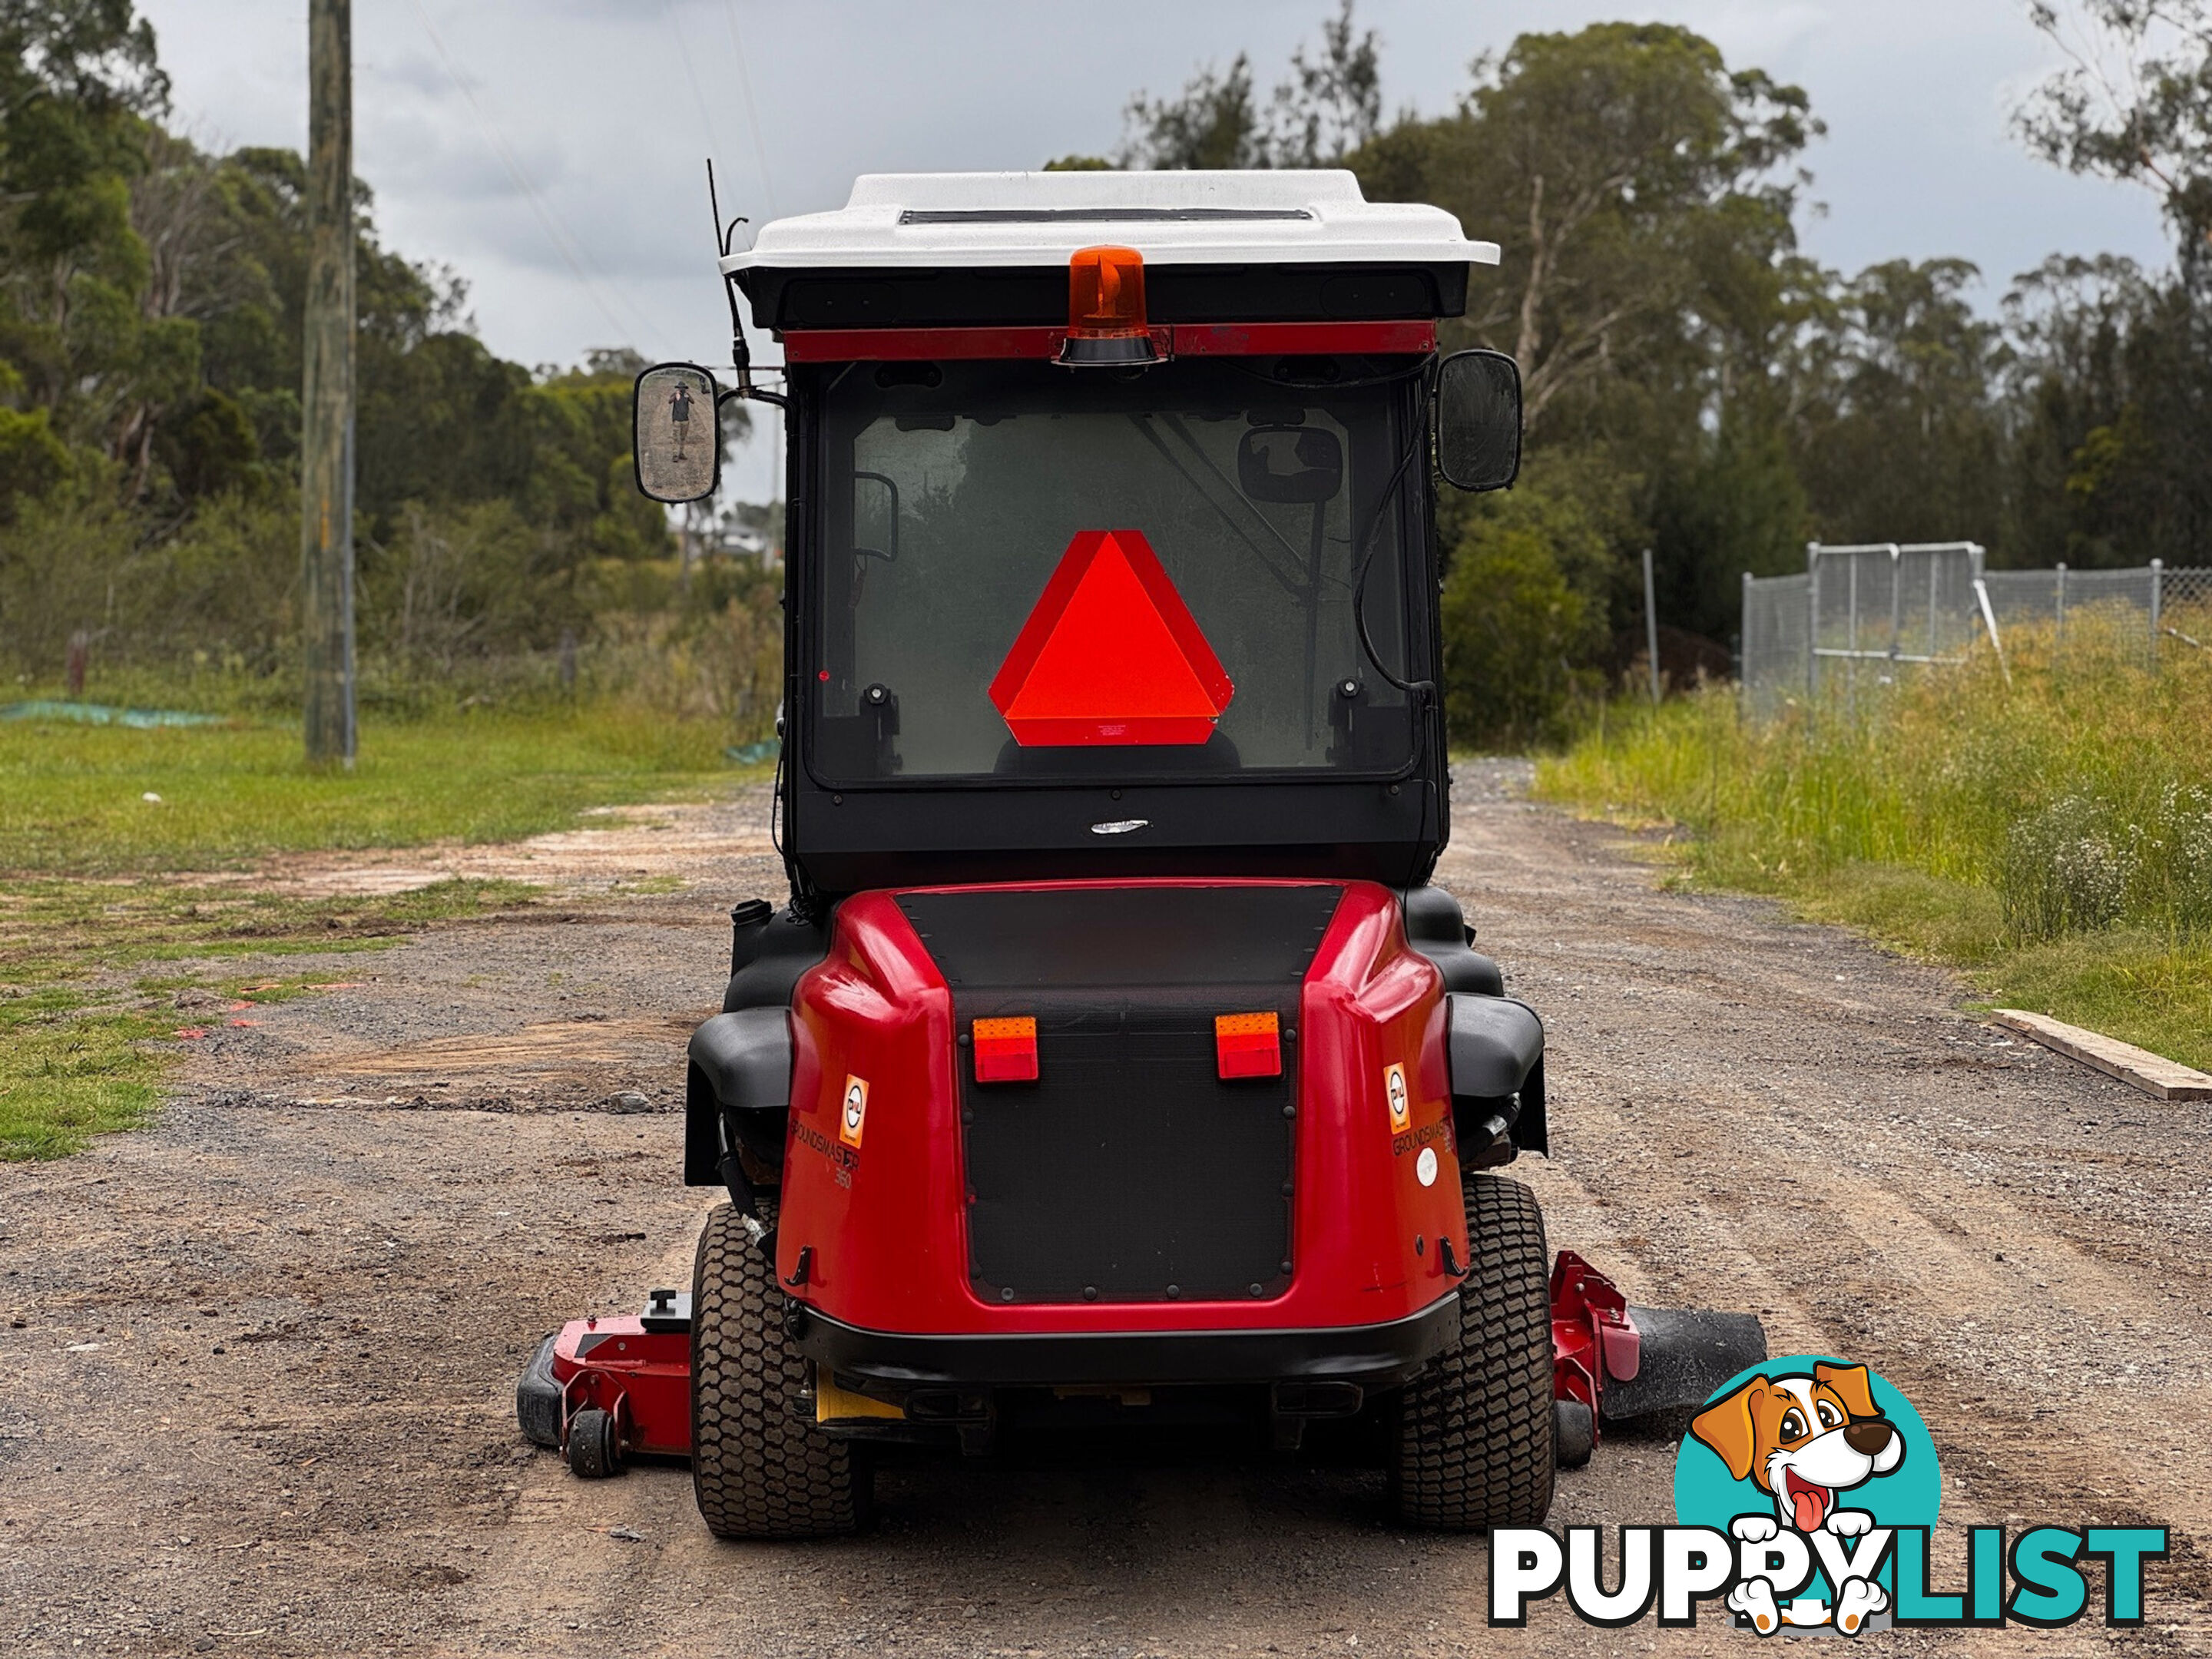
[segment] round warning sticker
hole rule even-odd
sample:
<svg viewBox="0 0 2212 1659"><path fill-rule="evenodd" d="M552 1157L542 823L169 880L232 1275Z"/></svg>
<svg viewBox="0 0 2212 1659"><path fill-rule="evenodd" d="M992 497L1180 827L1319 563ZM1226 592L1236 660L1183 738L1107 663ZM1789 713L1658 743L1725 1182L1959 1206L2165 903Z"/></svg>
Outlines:
<svg viewBox="0 0 2212 1659"><path fill-rule="evenodd" d="M1411 1124L1411 1104L1404 1064L1395 1062L1384 1067L1384 1084L1391 1130L1394 1134L1404 1132Z"/></svg>
<svg viewBox="0 0 2212 1659"><path fill-rule="evenodd" d="M1426 1187L1433 1185L1437 1178L1439 1164L1436 1151L1431 1146L1422 1149L1416 1161L1416 1175L1421 1185Z"/></svg>
<svg viewBox="0 0 2212 1659"><path fill-rule="evenodd" d="M849 1074L845 1082L840 1123L840 1138L846 1144L856 1149L861 1146L869 1085L866 1079Z"/></svg>

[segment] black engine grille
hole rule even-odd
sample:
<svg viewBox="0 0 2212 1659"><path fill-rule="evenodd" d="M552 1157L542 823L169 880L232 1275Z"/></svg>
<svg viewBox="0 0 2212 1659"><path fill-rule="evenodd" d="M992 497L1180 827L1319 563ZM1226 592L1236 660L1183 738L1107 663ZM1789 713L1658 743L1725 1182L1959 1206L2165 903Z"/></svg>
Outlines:
<svg viewBox="0 0 2212 1659"><path fill-rule="evenodd" d="M906 894L899 902L951 984L962 1034L974 1018L1027 1014L1037 1018L1040 1077L1035 1083L975 1085L967 1049L959 1056L973 1284L986 1299L1015 1303L1243 1297L1279 1291L1289 1260L1297 991L1342 890L1319 885ZM1213 1016L1273 1009L1285 1032L1283 1077L1224 1082L1217 1076Z"/></svg>

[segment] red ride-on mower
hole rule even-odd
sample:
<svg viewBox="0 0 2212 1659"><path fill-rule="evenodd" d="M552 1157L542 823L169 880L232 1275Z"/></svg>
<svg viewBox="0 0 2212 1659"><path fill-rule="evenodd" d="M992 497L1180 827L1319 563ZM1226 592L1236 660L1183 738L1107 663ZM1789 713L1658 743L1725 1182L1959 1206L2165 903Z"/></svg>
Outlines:
<svg viewBox="0 0 2212 1659"><path fill-rule="evenodd" d="M1462 314L1470 274L1498 257L1435 208L1366 204L1349 173L872 176L842 211L775 222L722 265L732 306L782 341L785 390L757 387L740 328L732 391L690 364L651 368L637 383L637 474L655 500L703 500L718 483L717 404L743 396L781 404L788 440L786 669L776 811L790 900L738 905L725 1006L690 1041L684 1179L728 1190L704 1226L689 1307L665 1291L638 1318L574 1322L543 1347L521 1385L525 1429L595 1474L635 1452L690 1452L702 1513L723 1537L820 1537L863 1522L878 1442L923 1442L980 1453L1014 1424L1240 1423L1286 1452L1319 1420L1364 1419L1408 1522L1462 1529L1540 1521L1559 1464L1587 1457L1603 1420L1694 1403L1765 1349L1755 1320L1637 1310L1571 1253L1552 1261L1534 1195L1500 1169L1548 1146L1542 1030L1430 877L1449 833L1433 489L1504 488L1519 462L1519 382L1511 359L1483 350L1437 357L1437 320Z"/></svg>

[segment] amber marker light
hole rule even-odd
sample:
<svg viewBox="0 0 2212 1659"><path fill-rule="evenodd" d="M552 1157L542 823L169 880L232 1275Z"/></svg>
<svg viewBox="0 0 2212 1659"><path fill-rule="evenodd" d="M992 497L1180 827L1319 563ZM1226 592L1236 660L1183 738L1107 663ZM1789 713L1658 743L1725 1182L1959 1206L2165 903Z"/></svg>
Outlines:
<svg viewBox="0 0 2212 1659"><path fill-rule="evenodd" d="M1218 1015L1215 1020L1218 1075L1224 1079L1279 1077L1283 1073L1278 1015L1272 1012Z"/></svg>
<svg viewBox="0 0 2212 1659"><path fill-rule="evenodd" d="M978 1084L1033 1081L1039 1076L1036 1019L1032 1017L975 1018L972 1026L975 1077Z"/></svg>
<svg viewBox="0 0 2212 1659"><path fill-rule="evenodd" d="M1148 364L1158 361L1146 315L1143 259L1134 249L1101 246L1076 252L1069 264L1069 326L1059 362L1070 366L1127 366Z"/></svg>

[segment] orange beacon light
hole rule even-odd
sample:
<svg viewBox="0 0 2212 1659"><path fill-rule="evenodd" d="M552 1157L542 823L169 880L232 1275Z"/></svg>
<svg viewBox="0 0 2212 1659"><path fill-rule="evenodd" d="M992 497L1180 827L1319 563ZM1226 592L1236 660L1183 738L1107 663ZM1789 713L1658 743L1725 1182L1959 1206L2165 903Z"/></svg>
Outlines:
<svg viewBox="0 0 2212 1659"><path fill-rule="evenodd" d="M1101 246L1077 251L1069 260L1069 330L1059 362L1071 366L1122 366L1148 364L1158 361L1146 317L1143 259L1137 251L1125 247Z"/></svg>

